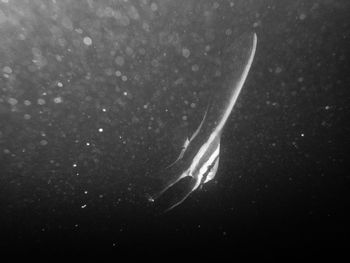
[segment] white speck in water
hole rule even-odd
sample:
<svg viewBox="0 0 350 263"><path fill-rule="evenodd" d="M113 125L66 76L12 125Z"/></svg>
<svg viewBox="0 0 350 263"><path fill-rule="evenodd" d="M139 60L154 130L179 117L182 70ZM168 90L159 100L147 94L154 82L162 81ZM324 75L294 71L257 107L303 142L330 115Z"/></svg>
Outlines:
<svg viewBox="0 0 350 263"><path fill-rule="evenodd" d="M118 77L122 76L122 74L118 69L115 73L116 76Z"/></svg>
<svg viewBox="0 0 350 263"><path fill-rule="evenodd" d="M130 56L133 55L134 52L132 48L128 46L127 46L125 50L126 54Z"/></svg>
<svg viewBox="0 0 350 263"><path fill-rule="evenodd" d="M83 32L84 31L80 28L78 28L74 30L79 34L82 34Z"/></svg>
<svg viewBox="0 0 350 263"><path fill-rule="evenodd" d="M5 149L3 150L4 154L10 154L11 153L9 149Z"/></svg>
<svg viewBox="0 0 350 263"><path fill-rule="evenodd" d="M186 58L188 58L190 55L190 50L186 48L183 48L182 51L182 55Z"/></svg>
<svg viewBox="0 0 350 263"><path fill-rule="evenodd" d="M86 208L87 205L85 204L81 206L82 209Z"/></svg>
<svg viewBox="0 0 350 263"><path fill-rule="evenodd" d="M63 101L62 97L58 97L54 98L54 102L57 104L60 103L64 102Z"/></svg>
<svg viewBox="0 0 350 263"><path fill-rule="evenodd" d="M136 20L137 20L141 17L140 16L137 10L134 6L130 6L130 7L127 12L130 18Z"/></svg>
<svg viewBox="0 0 350 263"><path fill-rule="evenodd" d="M123 75L125 76L122 76L122 79L124 82L127 81L127 76Z"/></svg>
<svg viewBox="0 0 350 263"><path fill-rule="evenodd" d="M41 140L40 143L41 146L46 146L48 143L49 142L45 140Z"/></svg>
<svg viewBox="0 0 350 263"><path fill-rule="evenodd" d="M9 104L13 106L15 106L18 102L18 100L14 98L9 98L8 101Z"/></svg>
<svg viewBox="0 0 350 263"><path fill-rule="evenodd" d="M158 10L158 8L157 4L153 2L151 5L151 10L154 12Z"/></svg>
<svg viewBox="0 0 350 263"><path fill-rule="evenodd" d="M300 20L304 20L306 18L306 14L300 14L299 17Z"/></svg>
<svg viewBox="0 0 350 263"><path fill-rule="evenodd" d="M90 46L92 43L92 39L89 37L84 37L83 41L85 45Z"/></svg>
<svg viewBox="0 0 350 263"><path fill-rule="evenodd" d="M90 146L90 143L88 142L87 141L86 146Z"/></svg>
<svg viewBox="0 0 350 263"><path fill-rule="evenodd" d="M117 56L115 60L115 63L119 66L123 66L125 62L125 59L121 56Z"/></svg>
<svg viewBox="0 0 350 263"><path fill-rule="evenodd" d="M326 107L325 105L325 110L329 110L331 107L327 105Z"/></svg>
<svg viewBox="0 0 350 263"><path fill-rule="evenodd" d="M197 64L193 64L195 65L192 65L191 69L192 67L192 71L197 72L199 70L199 66Z"/></svg>
<svg viewBox="0 0 350 263"><path fill-rule="evenodd" d="M60 82L58 82L57 85L59 87L63 87L63 84Z"/></svg>
<svg viewBox="0 0 350 263"><path fill-rule="evenodd" d="M77 164L75 163L71 166L76 167L77 167Z"/></svg>
<svg viewBox="0 0 350 263"><path fill-rule="evenodd" d="M13 72L11 68L9 66L5 66L4 68L3 66L3 72L7 74L11 74Z"/></svg>
<svg viewBox="0 0 350 263"><path fill-rule="evenodd" d="M101 110L104 112L108 111L104 108Z"/></svg>
<svg viewBox="0 0 350 263"><path fill-rule="evenodd" d="M258 22L254 22L253 25L254 29L255 28L261 25L261 23L259 20Z"/></svg>
<svg viewBox="0 0 350 263"><path fill-rule="evenodd" d="M103 128L99 128L98 130L101 134L103 132Z"/></svg>
<svg viewBox="0 0 350 263"><path fill-rule="evenodd" d="M282 68L281 67L277 67L275 70L275 73L278 74L282 72Z"/></svg>
<svg viewBox="0 0 350 263"><path fill-rule="evenodd" d="M303 133L301 133L301 137L304 137L306 135Z"/></svg>
<svg viewBox="0 0 350 263"><path fill-rule="evenodd" d="M31 101L27 100L25 100L24 103L25 106L30 106L31 105Z"/></svg>
<svg viewBox="0 0 350 263"><path fill-rule="evenodd" d="M43 105L47 103L46 102L44 99L40 98L37 100L37 102L39 105Z"/></svg>
<svg viewBox="0 0 350 263"><path fill-rule="evenodd" d="M125 91L124 93L123 91L123 95L126 96L129 94Z"/></svg>
<svg viewBox="0 0 350 263"><path fill-rule="evenodd" d="M73 30L73 26L72 22L68 17L64 17L62 20L62 24L65 28L69 30Z"/></svg>
<svg viewBox="0 0 350 263"><path fill-rule="evenodd" d="M187 116L183 116L182 119L182 120L186 121L187 120Z"/></svg>
<svg viewBox="0 0 350 263"><path fill-rule="evenodd" d="M22 41L26 39L26 36L25 35L21 33L21 35L20 33L18 37L20 41L21 39Z"/></svg>
<svg viewBox="0 0 350 263"><path fill-rule="evenodd" d="M85 189L84 194L88 194L88 191L86 190Z"/></svg>
<svg viewBox="0 0 350 263"><path fill-rule="evenodd" d="M27 120L31 119L31 115L27 114L24 114L24 119Z"/></svg>

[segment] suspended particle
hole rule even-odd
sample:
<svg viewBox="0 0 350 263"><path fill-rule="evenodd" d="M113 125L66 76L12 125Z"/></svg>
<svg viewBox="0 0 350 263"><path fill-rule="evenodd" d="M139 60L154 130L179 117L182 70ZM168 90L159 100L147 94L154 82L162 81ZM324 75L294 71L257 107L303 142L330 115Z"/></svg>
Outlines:
<svg viewBox="0 0 350 263"><path fill-rule="evenodd" d="M190 50L186 48L183 48L182 51L182 55L186 58L188 58L190 55Z"/></svg>
<svg viewBox="0 0 350 263"><path fill-rule="evenodd" d="M92 39L89 37L84 37L83 41L85 45L89 46L92 45Z"/></svg>

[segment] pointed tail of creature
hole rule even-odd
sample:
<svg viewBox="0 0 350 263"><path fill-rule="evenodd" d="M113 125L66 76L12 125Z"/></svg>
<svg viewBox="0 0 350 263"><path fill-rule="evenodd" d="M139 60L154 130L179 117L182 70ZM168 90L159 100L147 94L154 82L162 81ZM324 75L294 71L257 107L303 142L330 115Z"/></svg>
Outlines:
<svg viewBox="0 0 350 263"><path fill-rule="evenodd" d="M173 184L156 196L152 197L152 201L157 201L157 205L161 213L165 213L171 210L182 203L198 186L199 184L198 178L196 178L189 176L187 176Z"/></svg>

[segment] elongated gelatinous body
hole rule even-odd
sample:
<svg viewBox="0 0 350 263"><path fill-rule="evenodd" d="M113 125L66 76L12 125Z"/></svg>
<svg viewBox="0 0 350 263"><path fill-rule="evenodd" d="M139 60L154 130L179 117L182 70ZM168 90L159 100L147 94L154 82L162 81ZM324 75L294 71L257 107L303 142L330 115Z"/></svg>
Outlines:
<svg viewBox="0 0 350 263"><path fill-rule="evenodd" d="M152 196L151 200L154 200L161 196L181 180L188 177L190 181L186 184L184 189L178 194L175 193L174 197L168 202L165 212L182 203L188 196L202 184L206 183L214 178L218 168L220 148L220 141L223 128L237 100L252 64L256 49L257 42L257 38L256 34L242 36L237 45L233 45L234 49L242 48L243 52L237 53L233 59L233 63L239 63L234 67L235 72L232 73L233 77L227 82L229 90L225 89L222 93L223 95L218 94L216 97L215 105L210 105L209 110L207 110L201 123L192 136L190 140L186 139L185 143L178 158L169 167L174 165L175 163L182 167L182 171L163 187L161 191ZM222 102L222 106L218 107L218 104Z"/></svg>

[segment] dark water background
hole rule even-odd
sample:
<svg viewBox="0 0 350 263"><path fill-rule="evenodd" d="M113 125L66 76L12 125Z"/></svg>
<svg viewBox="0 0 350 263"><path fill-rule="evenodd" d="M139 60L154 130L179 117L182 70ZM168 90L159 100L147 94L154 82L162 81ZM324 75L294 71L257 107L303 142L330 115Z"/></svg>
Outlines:
<svg viewBox="0 0 350 263"><path fill-rule="evenodd" d="M349 128L348 119L350 100L349 84L350 4L347 0L254 1L233 1L237 9L232 19L244 29L255 31L258 36L258 47L254 62L237 105L226 126L222 137L220 166L215 181L196 192L178 208L164 215L158 216L153 214L148 203L133 205L132 197L114 192L113 172L119 169L113 166L111 157L100 152L93 152L100 160L93 170L82 170L79 174L95 174L94 180L88 177L72 182L72 188L55 194L43 192L63 188L67 179L64 172L52 177L53 187L36 178L48 175L45 166L35 164L24 174L13 173L10 160L5 154L1 155L1 182L0 250L58 252L72 251L85 253L103 251L116 252L141 250L151 255L168 251L175 254L179 251L201 251L200 255L211 254L217 250L233 256L242 251L275 255L282 249L288 258L301 249L319 255L331 248L336 248L340 252L349 245L349 185L348 165ZM62 167L67 167L67 174L71 172L71 158L75 152L64 152L71 145L63 143L56 146L55 153L62 158ZM114 139L114 134L106 132L103 139L96 139L103 149L113 151L113 147L107 147ZM0 106L2 129L6 127L9 118L5 106ZM130 168L129 173L144 173L141 164L135 168ZM98 129L91 123L87 123L85 129ZM2 151L10 142L2 140ZM17 130L24 127L13 125L15 136ZM77 153L81 153L79 148L73 148ZM14 143L18 140L13 135L12 139ZM222 29L218 23L218 31Z"/></svg>

